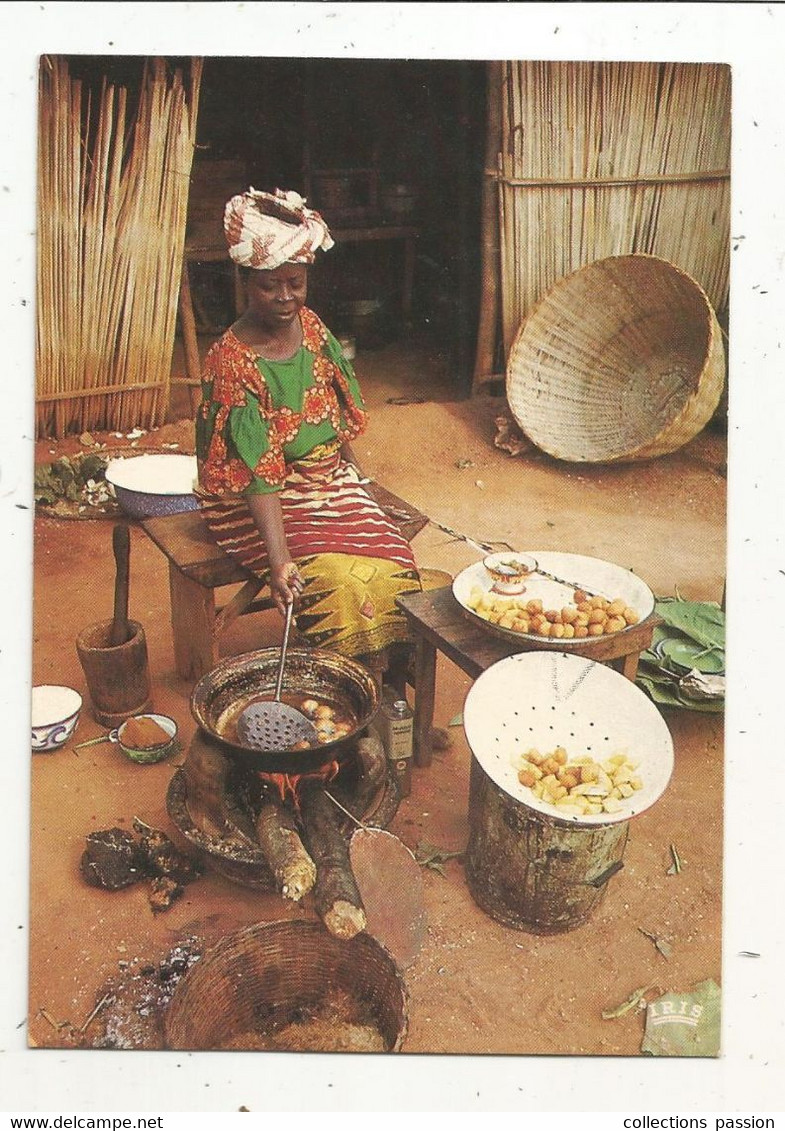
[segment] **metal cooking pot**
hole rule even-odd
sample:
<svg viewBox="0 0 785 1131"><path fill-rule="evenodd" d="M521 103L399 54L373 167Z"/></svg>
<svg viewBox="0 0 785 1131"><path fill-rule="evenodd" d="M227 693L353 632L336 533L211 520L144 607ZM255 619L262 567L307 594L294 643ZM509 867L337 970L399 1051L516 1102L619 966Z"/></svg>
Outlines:
<svg viewBox="0 0 785 1131"><path fill-rule="evenodd" d="M294 774L318 770L328 762L350 756L354 748L352 740L370 723L379 708L380 692L374 676L357 661L326 650L294 648L287 651L283 690L312 696L335 705L354 719L355 724L349 733L337 739L306 750L267 753L241 743L235 724L243 710L262 693L274 693L280 653L279 648L273 647L228 658L202 677L194 687L191 698L191 710L196 721L208 736L218 741L229 756L251 769L264 772Z"/></svg>

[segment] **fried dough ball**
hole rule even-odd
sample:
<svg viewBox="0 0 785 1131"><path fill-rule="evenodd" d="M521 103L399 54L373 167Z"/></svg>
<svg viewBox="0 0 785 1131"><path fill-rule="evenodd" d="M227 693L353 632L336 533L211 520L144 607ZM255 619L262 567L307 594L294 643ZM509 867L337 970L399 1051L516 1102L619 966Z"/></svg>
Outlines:
<svg viewBox="0 0 785 1131"><path fill-rule="evenodd" d="M566 605L559 609L544 608L543 599L520 596L501 596L473 585L466 602L467 606L481 618L504 630L558 640L580 640L621 631L639 622L641 616L620 597L611 599L597 595L589 597L583 590L577 589L573 593L575 604ZM319 704L311 699L302 709L313 718L321 718L315 712Z"/></svg>

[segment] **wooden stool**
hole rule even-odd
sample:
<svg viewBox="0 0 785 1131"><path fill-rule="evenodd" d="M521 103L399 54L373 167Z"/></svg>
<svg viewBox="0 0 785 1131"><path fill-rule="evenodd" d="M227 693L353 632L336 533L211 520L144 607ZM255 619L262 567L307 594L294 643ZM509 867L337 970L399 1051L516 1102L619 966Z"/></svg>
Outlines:
<svg viewBox="0 0 785 1131"><path fill-rule="evenodd" d="M165 556L168 562L173 640L176 670L183 679L197 679L216 666L219 658L219 638L239 616L274 607L271 597L259 579L241 566L215 543L199 511L189 511L174 515L145 519L140 522L141 528ZM428 518L409 504L377 484L368 484L368 491L409 542L427 524ZM222 608L216 605L215 590L238 583L242 586Z"/></svg>
<svg viewBox="0 0 785 1131"><path fill-rule="evenodd" d="M563 645L545 640L508 640L491 633L481 625L472 623L453 595L451 586L397 597L397 604L405 614L416 643L414 683L415 687L414 735L415 745L414 759L417 766L426 767L432 763L431 731L433 722L437 652L441 652L474 680L495 662L516 653L533 650L566 650ZM623 632L589 639L570 646L569 652L601 662L611 662L630 680L635 680L640 653L651 645L654 628L663 621L653 613L645 620Z"/></svg>

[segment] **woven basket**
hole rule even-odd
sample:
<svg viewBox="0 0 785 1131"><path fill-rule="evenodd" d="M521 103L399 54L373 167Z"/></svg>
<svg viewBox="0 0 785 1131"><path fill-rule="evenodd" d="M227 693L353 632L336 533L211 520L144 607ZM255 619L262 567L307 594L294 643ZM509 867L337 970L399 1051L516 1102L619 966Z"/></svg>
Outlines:
<svg viewBox="0 0 785 1131"><path fill-rule="evenodd" d="M646 255L628 255L601 259L560 280L525 319L512 345L508 361L506 387L510 409L522 431L541 449L559 460L602 463L648 459L674 451L695 436L707 424L719 403L725 379L725 358L720 328L707 296L691 277L665 260Z"/></svg>
<svg viewBox="0 0 785 1131"><path fill-rule="evenodd" d="M407 1029L407 994L398 968L389 953L367 933L346 941L335 938L317 921L293 920L253 925L223 938L181 979L171 999L164 1022L167 1048L203 1050L226 1047L235 1038L245 1033L271 1033L316 1011L332 995L339 994L347 1015L339 1020L374 1028L382 1038L386 1052L399 1051Z"/></svg>

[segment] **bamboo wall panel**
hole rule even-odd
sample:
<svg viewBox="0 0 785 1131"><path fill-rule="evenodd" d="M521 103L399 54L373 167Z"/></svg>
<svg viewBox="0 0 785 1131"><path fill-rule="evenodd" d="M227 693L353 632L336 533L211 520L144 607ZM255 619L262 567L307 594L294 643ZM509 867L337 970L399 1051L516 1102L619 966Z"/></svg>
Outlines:
<svg viewBox="0 0 785 1131"><path fill-rule="evenodd" d="M130 121L127 90L105 83L98 95L70 77L66 59L44 56L41 61L39 80L36 388L36 435L55 437L91 429L151 428L163 423L168 405L170 376L202 62L192 59L187 84L180 69L170 74L163 59L151 59L145 66L136 112Z"/></svg>
<svg viewBox="0 0 785 1131"><path fill-rule="evenodd" d="M498 184L503 346L506 356L522 320L558 279L599 258L632 253L648 253L670 261L697 280L716 310L724 310L728 300L729 260L730 67L704 64L510 62L502 64L500 149L497 168L486 171Z"/></svg>

